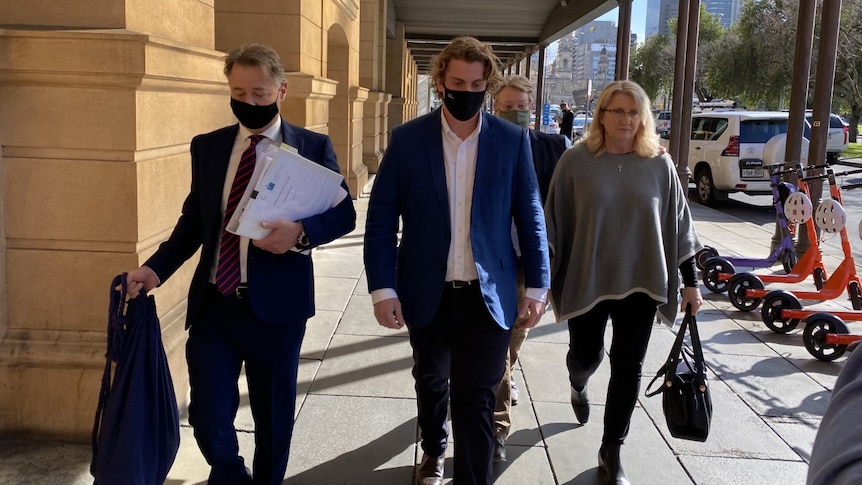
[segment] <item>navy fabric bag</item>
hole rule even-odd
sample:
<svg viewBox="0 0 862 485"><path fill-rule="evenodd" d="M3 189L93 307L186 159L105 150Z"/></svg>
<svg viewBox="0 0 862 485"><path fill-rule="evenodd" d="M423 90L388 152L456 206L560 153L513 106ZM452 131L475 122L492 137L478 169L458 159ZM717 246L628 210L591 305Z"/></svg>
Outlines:
<svg viewBox="0 0 862 485"><path fill-rule="evenodd" d="M162 485L176 457L179 446L179 418L175 393L161 337L161 330L153 297L142 292L137 298L126 301L126 273L115 277L112 283L107 333L106 362L92 436L93 453L90 470L95 479L94 485ZM117 363L112 381L112 363Z"/></svg>

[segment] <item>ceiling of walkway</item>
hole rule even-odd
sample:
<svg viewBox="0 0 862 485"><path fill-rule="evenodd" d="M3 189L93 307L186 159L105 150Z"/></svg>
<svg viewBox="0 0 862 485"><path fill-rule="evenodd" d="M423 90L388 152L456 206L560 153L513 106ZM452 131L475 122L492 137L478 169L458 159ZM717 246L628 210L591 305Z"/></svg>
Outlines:
<svg viewBox="0 0 862 485"><path fill-rule="evenodd" d="M541 46L545 46L613 9L618 6L618 0L389 0L394 8L395 20L403 24L409 50L417 62L420 73L428 73L431 59L454 37L461 35L470 35L490 44L505 66L513 64Z"/></svg>

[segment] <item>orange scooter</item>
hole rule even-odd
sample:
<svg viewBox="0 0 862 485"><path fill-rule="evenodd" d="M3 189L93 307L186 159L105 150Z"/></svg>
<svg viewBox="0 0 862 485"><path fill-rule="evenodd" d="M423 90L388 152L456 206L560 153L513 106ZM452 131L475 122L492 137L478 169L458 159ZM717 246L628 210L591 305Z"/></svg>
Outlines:
<svg viewBox="0 0 862 485"><path fill-rule="evenodd" d="M766 294L764 283L785 283L794 284L804 281L809 275L813 276L814 285L817 290L821 290L828 279L828 275L822 260L822 254L818 242L819 238L813 223L805 224L810 246L787 274L766 274L760 275L749 272L735 273L723 273L716 276L719 281L726 280L728 296L734 307L741 311L751 311L757 308ZM804 223L811 216L810 190L804 178L798 180L800 204L786 203L786 207L795 213L786 215L789 221L798 224ZM808 167L810 169L828 167L825 165ZM806 208L795 208L796 205L807 205Z"/></svg>
<svg viewBox="0 0 862 485"><path fill-rule="evenodd" d="M791 291L781 290L771 291L764 295L761 316L764 323L772 330L778 333L786 333L796 328L799 321L823 310L803 310L800 300L805 299L825 301L838 298L847 289L853 309L862 311L862 284L857 274L845 223L840 190L835 181L836 176L862 172L859 170L835 174L830 167L826 174L806 177L807 181L825 177L829 181L831 200L824 200L818 208L816 218L818 224L825 232L839 232L844 259L819 291ZM757 296L757 291L749 290L755 293L751 296Z"/></svg>

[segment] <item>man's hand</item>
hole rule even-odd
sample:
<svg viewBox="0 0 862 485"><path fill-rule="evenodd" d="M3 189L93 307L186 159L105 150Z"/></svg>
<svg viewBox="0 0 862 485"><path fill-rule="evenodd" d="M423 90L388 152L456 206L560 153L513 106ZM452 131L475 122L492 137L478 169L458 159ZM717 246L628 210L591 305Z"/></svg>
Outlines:
<svg viewBox="0 0 862 485"><path fill-rule="evenodd" d="M392 298L388 299L382 300L374 304L374 311L375 317L381 326L393 329L401 329L405 323L401 310L400 300L396 298Z"/></svg>
<svg viewBox="0 0 862 485"><path fill-rule="evenodd" d="M261 227L268 229L273 229L271 233L262 239L252 241L253 244L263 250L276 254L283 254L295 246L303 229L302 223L283 220L276 220L274 221L265 221L261 223Z"/></svg>
<svg viewBox="0 0 862 485"><path fill-rule="evenodd" d="M146 266L142 266L127 273L127 297L131 299L136 298L142 290L148 292L159 285L159 278L152 269ZM121 291L122 287L118 286L114 290Z"/></svg>
<svg viewBox="0 0 862 485"><path fill-rule="evenodd" d="M545 311L546 305L544 301L535 300L531 298L525 297L519 305L518 318L519 323L517 323L519 328L532 328L538 323Z"/></svg>
<svg viewBox="0 0 862 485"><path fill-rule="evenodd" d="M699 311L703 303L702 296L698 287L684 287L682 293L682 298L680 311L685 312L686 307L689 303L691 306L691 314L694 315Z"/></svg>

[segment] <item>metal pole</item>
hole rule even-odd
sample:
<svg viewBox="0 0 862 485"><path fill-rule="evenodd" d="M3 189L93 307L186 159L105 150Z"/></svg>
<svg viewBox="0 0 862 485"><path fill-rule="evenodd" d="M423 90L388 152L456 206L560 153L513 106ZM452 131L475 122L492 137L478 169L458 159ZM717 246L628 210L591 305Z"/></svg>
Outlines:
<svg viewBox="0 0 862 485"><path fill-rule="evenodd" d="M795 168L801 163L801 150L804 134L803 124L807 98L817 0L800 0L796 33L794 63L789 108L788 127L784 160L786 168ZM810 246L807 230L803 225L797 231L797 238L796 251L802 255ZM772 241L772 250L778 246L783 236L780 225L776 219L776 226ZM792 184L797 185L798 181L795 173L787 178Z"/></svg>
<svg viewBox="0 0 862 485"><path fill-rule="evenodd" d="M691 175L688 165L688 158L692 118L692 104L694 88L698 46L699 28L700 0L689 0L690 7L688 16L685 64L683 92L681 100L676 100L682 107L679 119L679 150L681 162L684 158L685 163L677 166L677 170L684 187L688 187L688 182Z"/></svg>
<svg viewBox="0 0 862 485"><path fill-rule="evenodd" d="M619 8L618 21L616 53L615 76L615 80L627 80L629 76L629 71L631 32L632 0L618 0Z"/></svg>
<svg viewBox="0 0 862 485"><path fill-rule="evenodd" d="M541 123L542 108L544 103L543 93L545 52L546 46L542 45L539 49L537 72L536 98L536 125L540 127Z"/></svg>
<svg viewBox="0 0 862 485"><path fill-rule="evenodd" d="M808 158L808 164L822 164L826 159L826 145L827 141L834 81L841 5L841 0L822 2L820 38L818 50L812 118L811 137ZM819 204L824 186L821 179L810 183L812 202L815 208ZM816 169L813 173L823 173L822 169Z"/></svg>
<svg viewBox="0 0 862 485"><path fill-rule="evenodd" d="M671 112L671 124L669 146L669 153L676 162L678 175L684 187L688 187L688 154L680 152L680 139L681 133L689 134L690 126L681 131L682 104L684 85L684 70L687 44L688 30L682 27L688 25L689 11L689 0L679 0L676 46Z"/></svg>

